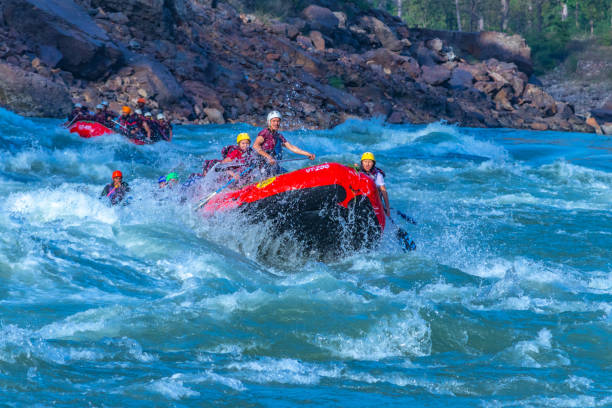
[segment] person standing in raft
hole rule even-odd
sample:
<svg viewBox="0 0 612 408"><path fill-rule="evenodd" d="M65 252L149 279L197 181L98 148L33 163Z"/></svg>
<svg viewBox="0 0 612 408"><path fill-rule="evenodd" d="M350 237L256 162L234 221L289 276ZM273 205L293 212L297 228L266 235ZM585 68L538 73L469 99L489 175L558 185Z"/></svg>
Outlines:
<svg viewBox="0 0 612 408"><path fill-rule="evenodd" d="M366 152L362 155L360 164L357 170L369 177L374 181L377 188L384 201L384 207L386 215L390 218L390 207L388 195L385 185L384 181L385 173L380 169L376 166L376 162L374 154L370 152Z"/></svg>
<svg viewBox="0 0 612 408"><path fill-rule="evenodd" d="M110 128L114 127L113 121L117 120L118 116L117 113L109 109L109 103L106 101L102 101L101 104L103 107L103 113L104 113L106 117L105 121L105 125Z"/></svg>
<svg viewBox="0 0 612 408"><path fill-rule="evenodd" d="M146 108L146 100L142 97L137 100L136 110L137 109L138 109L142 112L150 110Z"/></svg>
<svg viewBox="0 0 612 408"><path fill-rule="evenodd" d="M267 171L274 175L280 172L280 167L276 162L282 160L282 146L294 153L308 157L311 161L315 159L315 155L299 148L289 143L279 131L282 115L277 111L271 111L267 117L267 128L259 132L259 133L253 144L253 150L263 158L267 162L268 166Z"/></svg>
<svg viewBox="0 0 612 408"><path fill-rule="evenodd" d="M234 179L237 181L243 171L250 166L254 158L254 151L250 146L251 140L248 133L239 133L236 141L237 145L227 146L221 154L226 157L220 163L236 163L236 166L229 168L227 172ZM243 181L248 179L245 178Z"/></svg>
<svg viewBox="0 0 612 408"><path fill-rule="evenodd" d="M171 142L173 135L172 125L171 125L170 121L166 119L163 113L159 113L157 116L157 120L156 122L157 128L161 136L161 139L166 141Z"/></svg>
<svg viewBox="0 0 612 408"><path fill-rule="evenodd" d="M131 108L127 106L123 106L122 110L122 114L119 119L119 123L121 127L121 133L125 136L131 139L136 139L141 140L145 139L142 130L146 132L147 136L146 140L149 142L151 141L150 134L150 130L147 124L143 122L137 114L132 113Z"/></svg>
<svg viewBox="0 0 612 408"><path fill-rule="evenodd" d="M103 109L103 105L102 104L98 104L95 108L95 113L93 119L94 121L106 126L107 122L107 116Z"/></svg>
<svg viewBox="0 0 612 408"><path fill-rule="evenodd" d="M117 170L112 173L112 182L106 185L101 193L100 197L108 197L108 198L112 206L120 203L125 197L126 193L130 191L130 188L128 184L122 180L122 175L121 171Z"/></svg>

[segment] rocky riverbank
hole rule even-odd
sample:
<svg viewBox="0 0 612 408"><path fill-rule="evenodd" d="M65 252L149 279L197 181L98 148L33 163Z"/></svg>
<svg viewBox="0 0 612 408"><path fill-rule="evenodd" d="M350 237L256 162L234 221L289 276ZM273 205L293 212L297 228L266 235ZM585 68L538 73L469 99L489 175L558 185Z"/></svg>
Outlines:
<svg viewBox="0 0 612 408"><path fill-rule="evenodd" d="M225 3L178 0L5 0L0 5L0 105L24 115L61 117L69 111L72 101L94 105L105 98L116 111L123 104L133 105L137 97L147 98L153 110L162 110L175 121L186 123L210 123L243 122L261 125L266 113L273 108L283 111L290 127L327 128L343 122L346 118L382 116L390 123L424 123L442 120L466 126L592 131L568 103L557 101L529 80L531 69L529 49L521 38L497 33L457 33L409 29L398 19L378 10L358 10L344 5L342 11L311 5L300 14L282 21L261 21L256 16L240 13Z"/></svg>

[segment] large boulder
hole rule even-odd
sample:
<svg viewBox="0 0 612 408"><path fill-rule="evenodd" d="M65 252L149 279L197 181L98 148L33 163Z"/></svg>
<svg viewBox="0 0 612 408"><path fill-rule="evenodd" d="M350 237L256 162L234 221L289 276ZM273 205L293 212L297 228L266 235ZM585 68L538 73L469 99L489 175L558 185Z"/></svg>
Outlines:
<svg viewBox="0 0 612 408"><path fill-rule="evenodd" d="M359 26L363 28L367 32L371 33L380 43L384 47L394 51L400 51L403 47L403 43L399 41L395 34L387 25L377 18L372 16L367 15L359 17Z"/></svg>
<svg viewBox="0 0 612 408"><path fill-rule="evenodd" d="M302 16L309 25L312 30L317 30L326 33L332 32L338 28L340 21L336 15L331 10L327 8L315 5L310 5L302 11Z"/></svg>
<svg viewBox="0 0 612 408"><path fill-rule="evenodd" d="M144 57L137 57L129 62L134 71L130 82L146 92L148 98L153 99L161 106L177 103L184 93L183 89L166 67L158 62Z"/></svg>
<svg viewBox="0 0 612 408"><path fill-rule="evenodd" d="M454 89L466 89L471 88L474 81L474 77L471 72L460 68L455 68L452 72L449 82L450 87Z"/></svg>
<svg viewBox="0 0 612 408"><path fill-rule="evenodd" d="M51 62L58 67L71 73L76 77L94 80L103 76L112 68L121 64L122 58L122 53L106 34L83 9L71 0L3 0L3 13L6 24L20 33L24 39L32 43L34 49L38 49L41 59Z"/></svg>
<svg viewBox="0 0 612 408"><path fill-rule="evenodd" d="M50 80L36 73L25 71L16 66L2 62L0 62L0 106L24 116L62 117L68 114L72 107L71 99L68 91L66 87Z"/></svg>
<svg viewBox="0 0 612 408"><path fill-rule="evenodd" d="M329 85L322 84L310 75L306 73L304 73L301 78L303 82L315 89L320 93L319 96L323 98L340 109L351 112L355 112L365 108L360 100L347 92L333 87Z"/></svg>

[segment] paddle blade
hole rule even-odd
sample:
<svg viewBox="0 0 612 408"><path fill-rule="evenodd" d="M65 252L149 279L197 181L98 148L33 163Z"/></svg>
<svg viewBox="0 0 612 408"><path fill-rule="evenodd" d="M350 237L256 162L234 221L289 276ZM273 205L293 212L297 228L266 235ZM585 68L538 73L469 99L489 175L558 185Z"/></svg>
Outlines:
<svg viewBox="0 0 612 408"><path fill-rule="evenodd" d="M400 244L405 252L416 250L416 244L410 238L408 234L404 229L398 228L396 232L396 236Z"/></svg>

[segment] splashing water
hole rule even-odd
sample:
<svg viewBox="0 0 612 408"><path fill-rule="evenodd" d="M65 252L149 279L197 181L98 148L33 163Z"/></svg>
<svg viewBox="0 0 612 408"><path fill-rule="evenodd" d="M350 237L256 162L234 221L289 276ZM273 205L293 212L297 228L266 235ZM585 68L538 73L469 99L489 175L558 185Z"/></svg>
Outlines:
<svg viewBox="0 0 612 408"><path fill-rule="evenodd" d="M423 126L389 126L377 121L347 123L329 131L286 131L289 141L316 153L319 160L353 164L366 149L375 153L378 165L386 171L392 206L417 218L418 226L399 223L417 243L418 251L404 254L391 233L386 233L377 249L349 254L333 262L323 263L286 255L282 262L265 263L256 253L260 245L284 245L242 219L229 217L206 221L169 195L157 192L156 178L174 169L184 178L199 166L203 157L212 158L241 131L256 132L246 125L177 127L173 144L135 146L116 135L84 140L59 128L56 120L28 120L0 109L0 205L0 374L0 405L121 406L300 406L518 406L595 407L612 405L610 336L612 303L612 142L602 136L509 130L462 129L442 124ZM109 208L97 197L114 169L120 169L132 187L132 204ZM290 170L305 163L293 162Z"/></svg>

